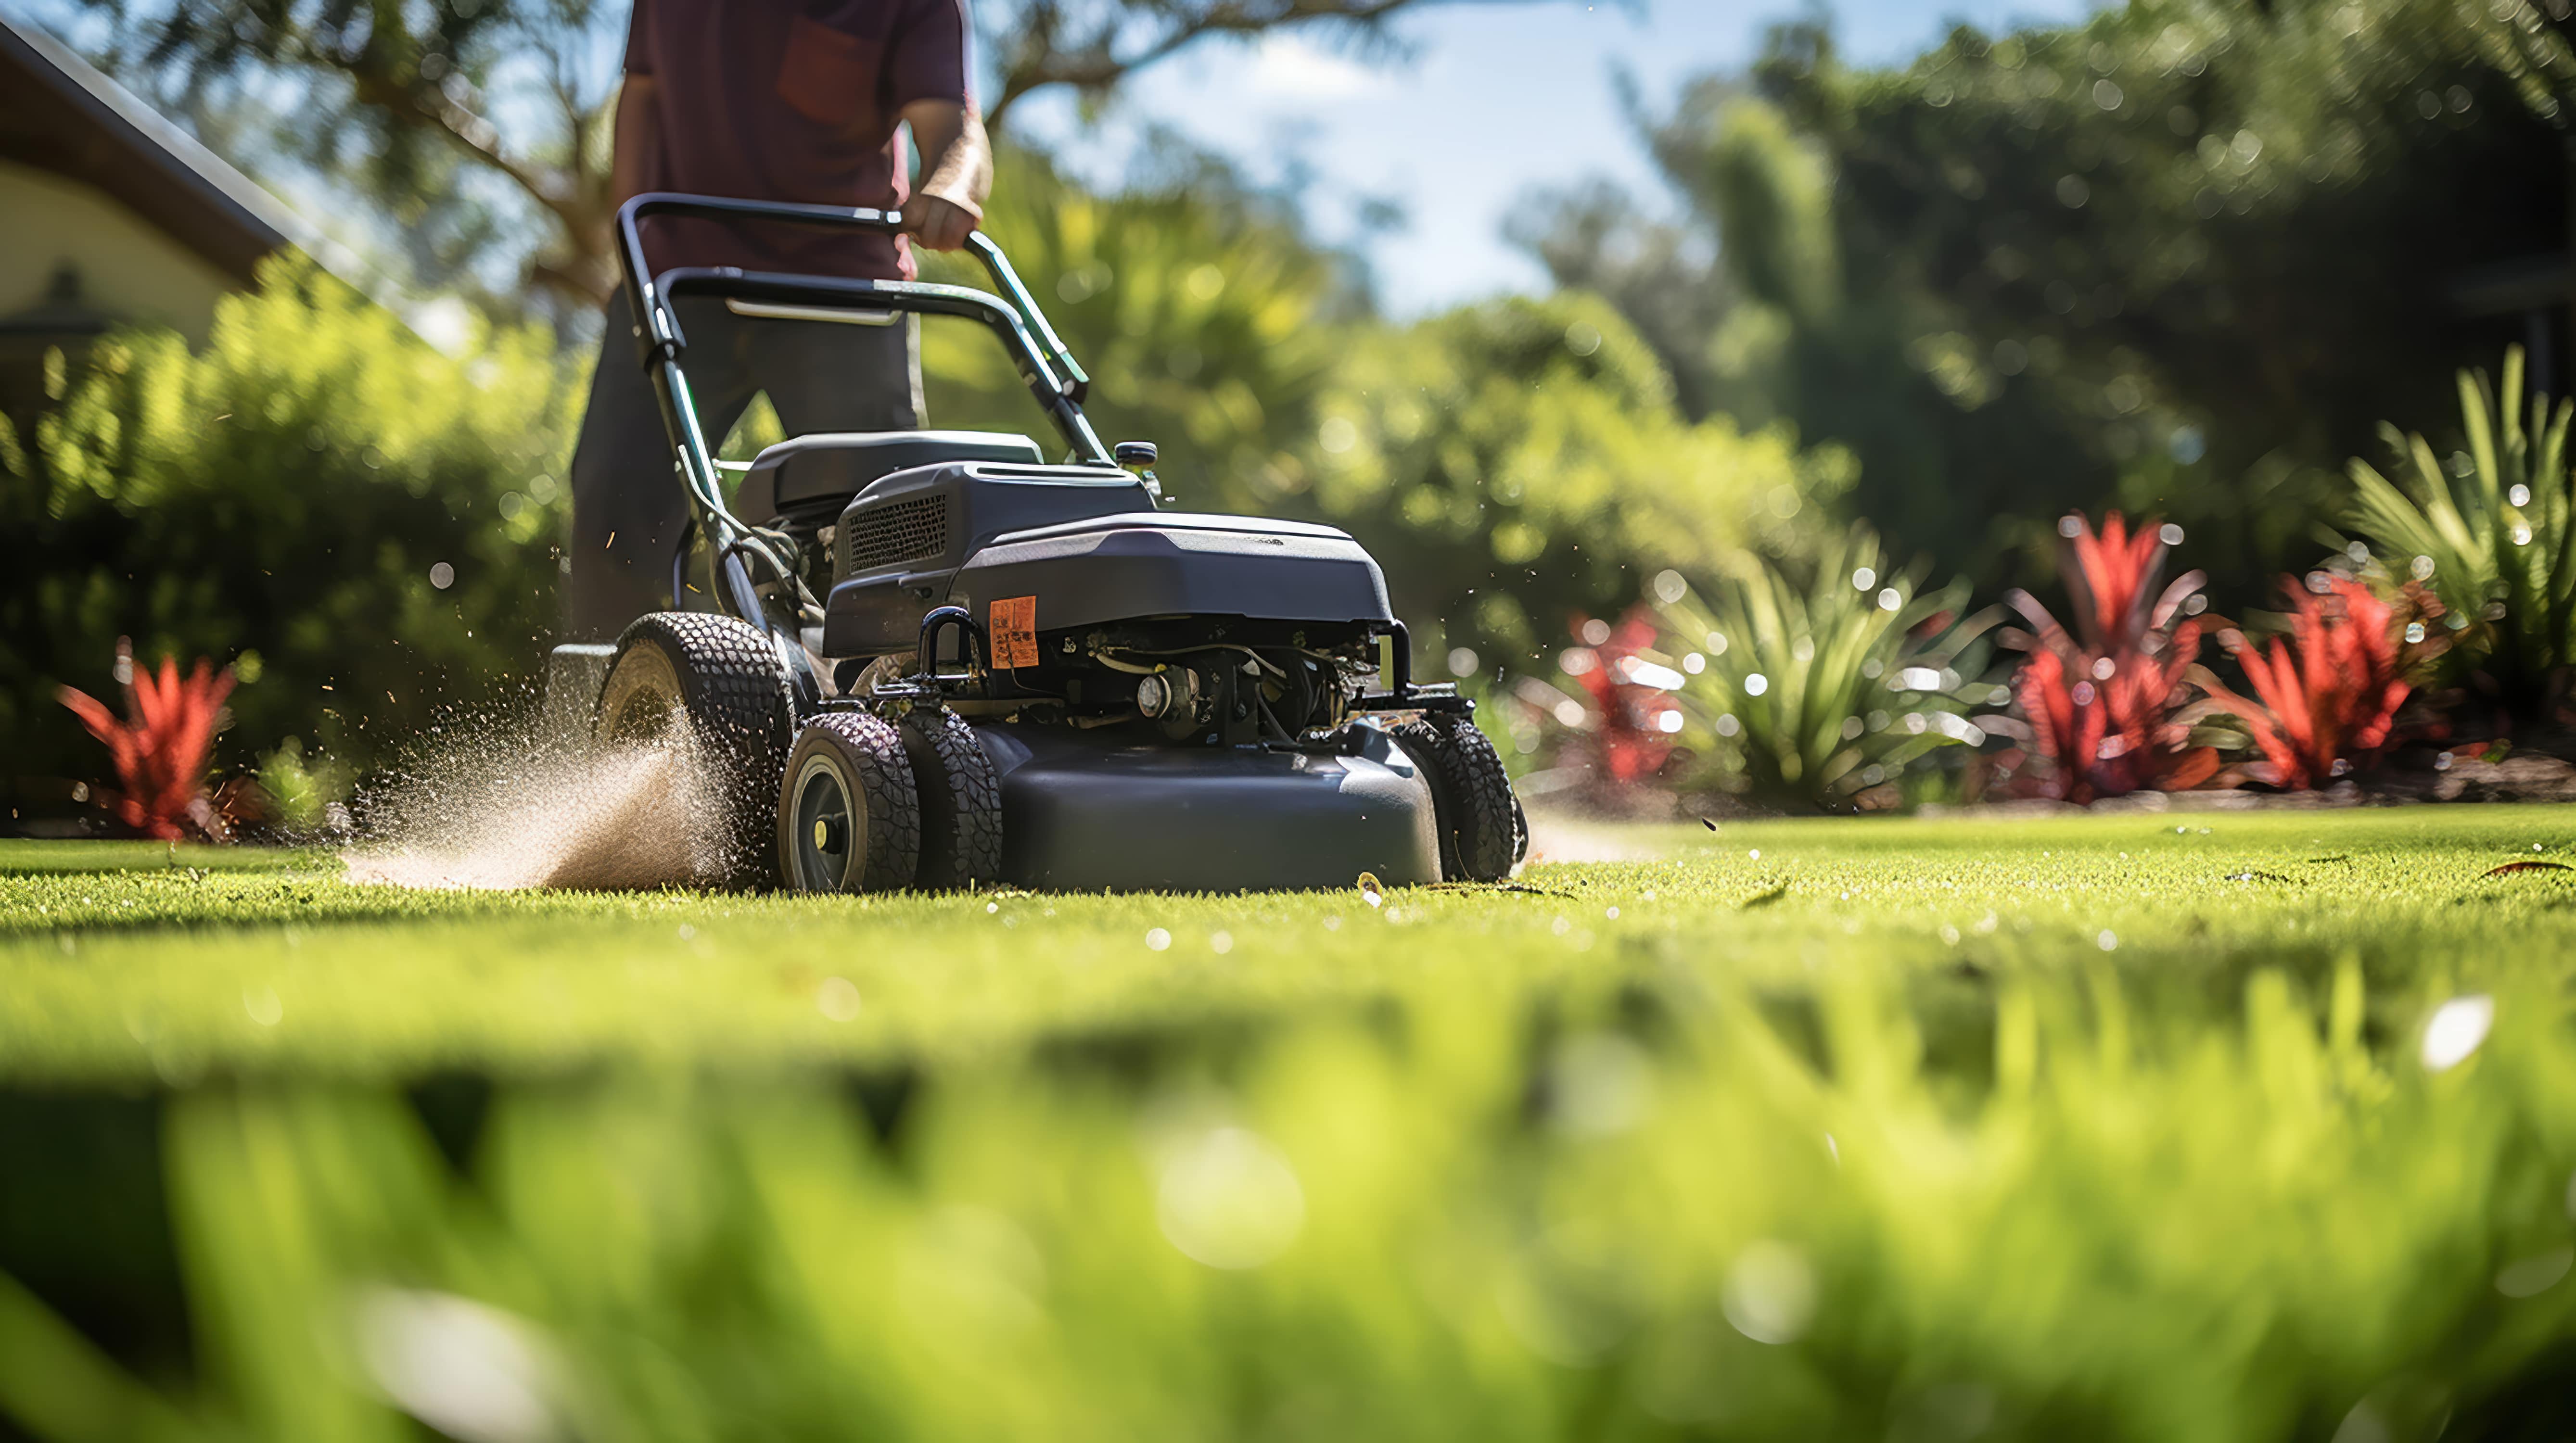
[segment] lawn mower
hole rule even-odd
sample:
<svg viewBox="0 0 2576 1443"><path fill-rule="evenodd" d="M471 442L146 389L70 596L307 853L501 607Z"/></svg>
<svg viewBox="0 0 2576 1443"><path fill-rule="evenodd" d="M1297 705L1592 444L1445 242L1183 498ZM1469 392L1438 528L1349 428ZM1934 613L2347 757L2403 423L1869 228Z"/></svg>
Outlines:
<svg viewBox="0 0 2576 1443"><path fill-rule="evenodd" d="M1365 872L1390 885L1504 879L1526 852L1526 825L1497 754L1452 686L1418 683L1378 565L1347 533L1324 525L1167 510L1148 442L1104 446L1082 408L1090 382L995 243L979 232L968 240L995 289L700 267L648 270L638 224L650 216L898 232L900 212L647 193L618 212L619 263L690 518L673 566L674 611L641 616L612 647L558 647L549 670L550 708L581 705L599 744L655 743L685 728L713 770L730 880L800 890L869 892L1001 884L1061 890L1252 890L1348 887ZM676 299L717 296L736 314L803 324L875 322L903 313L980 321L1003 345L1063 444L1055 462L1027 435L935 430L794 436L760 452L731 496L690 400Z"/></svg>

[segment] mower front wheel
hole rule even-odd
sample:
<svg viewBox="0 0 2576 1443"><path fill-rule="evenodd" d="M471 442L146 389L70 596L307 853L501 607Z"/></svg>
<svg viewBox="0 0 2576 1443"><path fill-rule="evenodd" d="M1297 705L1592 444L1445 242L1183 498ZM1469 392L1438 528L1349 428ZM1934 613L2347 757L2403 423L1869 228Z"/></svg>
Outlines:
<svg viewBox="0 0 2576 1443"><path fill-rule="evenodd" d="M922 836L920 801L904 741L892 724L864 713L830 712L812 719L799 733L787 763L777 810L777 846L782 884L790 890L817 892L890 892L912 886L919 865Z"/></svg>
<svg viewBox="0 0 2576 1443"><path fill-rule="evenodd" d="M767 815L793 731L795 710L786 672L765 633L740 619L712 614L674 612L640 616L622 634L598 696L593 719L593 737L603 745L654 746L684 744L692 749L709 782L718 879L734 885L756 885L767 869L761 865Z"/></svg>
<svg viewBox="0 0 2576 1443"><path fill-rule="evenodd" d="M1526 823L1498 753L1483 732L1466 717L1431 715L1391 728L1394 739L1421 771L1432 795L1444 877L1451 881L1490 883L1507 880L1526 851Z"/></svg>
<svg viewBox="0 0 2576 1443"><path fill-rule="evenodd" d="M999 881L1003 841L1000 777L971 725L954 712L941 707L917 707L896 723L910 761L920 803L921 849L915 885L929 891L965 890Z"/></svg>

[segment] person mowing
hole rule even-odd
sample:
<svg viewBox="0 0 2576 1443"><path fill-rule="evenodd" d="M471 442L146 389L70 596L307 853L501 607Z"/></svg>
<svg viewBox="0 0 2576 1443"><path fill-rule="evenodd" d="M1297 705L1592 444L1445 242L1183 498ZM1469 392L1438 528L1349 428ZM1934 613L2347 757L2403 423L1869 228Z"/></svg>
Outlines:
<svg viewBox="0 0 2576 1443"><path fill-rule="evenodd" d="M818 233L790 226L731 226L671 217L645 222L644 242L656 266L723 266L889 280L915 278L911 240L941 251L957 249L980 222L992 175L990 147L968 91L966 0L635 0L615 122L612 181L619 204L641 192L668 191L903 211L907 235ZM652 388L637 362L630 305L622 289L607 303L603 345L571 469L573 527L566 604L568 640L609 641L639 614L664 608L685 513ZM767 393L787 434L915 429L922 421L917 319L907 316L881 325L747 320L703 298L677 300L699 423L707 437L724 438L757 393ZM907 126L922 163L919 189L910 186L897 126Z"/></svg>

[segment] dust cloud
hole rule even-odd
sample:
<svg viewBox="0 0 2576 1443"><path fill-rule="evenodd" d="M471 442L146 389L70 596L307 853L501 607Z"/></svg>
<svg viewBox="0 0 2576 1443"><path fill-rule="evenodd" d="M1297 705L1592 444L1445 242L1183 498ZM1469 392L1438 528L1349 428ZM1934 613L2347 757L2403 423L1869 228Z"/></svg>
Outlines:
<svg viewBox="0 0 2576 1443"><path fill-rule="evenodd" d="M543 736L530 729L473 729L425 743L401 771L363 798L362 841L344 853L350 881L435 889L551 888L625 890L712 883L724 871L717 791L683 725L670 739L647 745L604 746Z"/></svg>

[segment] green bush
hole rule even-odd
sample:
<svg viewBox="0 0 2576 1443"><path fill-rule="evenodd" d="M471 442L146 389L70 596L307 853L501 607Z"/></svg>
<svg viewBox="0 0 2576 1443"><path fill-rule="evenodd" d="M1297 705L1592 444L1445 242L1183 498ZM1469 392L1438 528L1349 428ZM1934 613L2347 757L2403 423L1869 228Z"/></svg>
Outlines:
<svg viewBox="0 0 2576 1443"><path fill-rule="evenodd" d="M1499 301L1404 326L1370 317L1346 258L1322 249L1221 166L1183 156L1190 169L1113 193L1091 194L1029 155L1008 156L987 224L1095 381L1088 409L1103 439L1148 438L1161 444L1160 479L1183 507L1318 519L1348 528L1377 554L1425 658L1462 646L1499 661L1539 654L1573 612L1603 609L1635 591L1637 578L1671 565L1701 574L1747 546L1797 552L1819 510L1852 481L1848 456L1833 447L1802 451L1785 425L1749 431L1722 417L1695 425L1679 417L1665 368L1611 307L1584 296ZM1043 428L1003 353L979 327L935 323L925 328L924 369L934 424ZM972 265L941 257L925 273L981 286Z"/></svg>
<svg viewBox="0 0 2576 1443"><path fill-rule="evenodd" d="M2576 482L2572 481L2566 440L2576 404L2532 394L2525 409L2524 352L2515 346L2506 355L2500 395L2484 371L2458 374L2459 399L2466 444L2447 468L2421 435L2382 428L2405 485L2394 483L2365 461L2353 460L2349 524L2368 544L2386 585L2419 584L2439 601L2458 665L2479 671L2505 711L2530 721L2546 721L2565 693L2565 669L2576 657Z"/></svg>
<svg viewBox="0 0 2576 1443"><path fill-rule="evenodd" d="M1810 549L1813 522L1853 477L1848 454L1833 446L1803 450L1785 425L1747 432L1725 417L1691 424L1673 408L1670 378L1631 327L1596 297L1569 295L1489 301L1409 326L1358 333L1319 411L1317 501L1324 513L1369 541L1421 643L1435 636L1503 663L1546 655L1575 614L1609 610L1637 592L1641 579L1668 567L1703 576L1754 548L1791 555Z"/></svg>
<svg viewBox="0 0 2576 1443"><path fill-rule="evenodd" d="M1966 581L1922 594L1920 565L1910 574L1893 572L1874 533L1857 526L1847 536L1826 545L1800 578L1773 564L1739 560L1706 603L1676 584L1658 616L1685 681L1674 693L1687 723L1679 739L1703 760L1704 783L1773 800L1845 808L1864 792L1895 782L1911 761L1938 747L1984 740L1967 713L1995 690L1982 677L1990 659L1983 637L1992 617L1966 615Z"/></svg>
<svg viewBox="0 0 2576 1443"><path fill-rule="evenodd" d="M492 701L510 678L527 676L553 618L567 448L579 392L542 331L483 332L456 358L431 349L392 315L300 260L268 264L257 292L225 298L201 353L169 331L130 330L108 337L29 437L1 451L0 498L13 520L1 533L0 732L14 769L41 775L91 776L105 759L51 696L58 682L105 695L117 637L132 636L137 656L205 656L232 663L241 678L221 756L239 766L298 737L298 749L362 766L436 720L442 706Z"/></svg>
<svg viewBox="0 0 2576 1443"><path fill-rule="evenodd" d="M1103 441L1152 440L1162 449L1157 471L1169 492L1190 509L1304 511L1318 399L1331 357L1332 324L1349 305L1338 258L1310 243L1266 198L1249 192L1224 167L1197 157L1176 157L1182 174L1145 177L1126 189L1096 194L1062 177L1039 155L1006 151L985 223L1094 383L1085 407ZM1052 451L1059 444L994 338L980 324L926 321L922 356L932 424L1028 430ZM934 256L924 276L987 288L990 278L971 260Z"/></svg>

